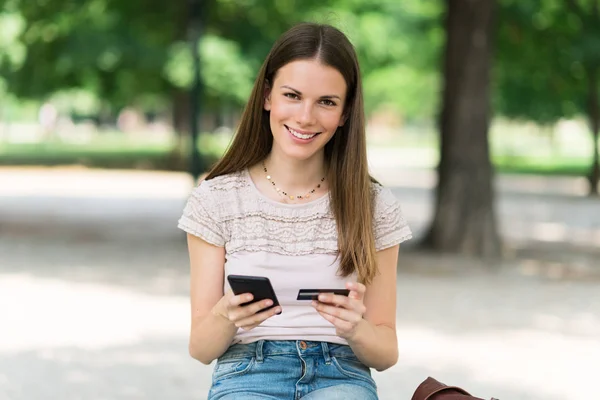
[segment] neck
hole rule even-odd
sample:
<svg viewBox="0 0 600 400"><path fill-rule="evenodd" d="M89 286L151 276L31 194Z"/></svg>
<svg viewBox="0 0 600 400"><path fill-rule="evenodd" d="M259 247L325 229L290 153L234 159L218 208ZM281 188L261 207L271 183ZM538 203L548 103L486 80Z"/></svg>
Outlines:
<svg viewBox="0 0 600 400"><path fill-rule="evenodd" d="M292 160L279 156L277 153L273 152L264 160L269 174L276 183L277 186L289 193L298 194L314 189L317 184L321 183L321 189L324 186L321 180L325 175L326 171L324 159L324 154L317 154L309 159L305 160Z"/></svg>

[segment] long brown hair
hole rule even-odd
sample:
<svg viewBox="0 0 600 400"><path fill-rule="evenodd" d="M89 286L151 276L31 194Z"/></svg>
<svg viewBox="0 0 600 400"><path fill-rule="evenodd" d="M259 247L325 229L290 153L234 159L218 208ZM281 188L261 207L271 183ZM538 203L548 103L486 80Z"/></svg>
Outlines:
<svg viewBox="0 0 600 400"><path fill-rule="evenodd" d="M259 72L248 102L242 115L241 122L232 143L220 161L211 169L206 179L239 171L252 166L266 158L271 151L273 140L269 123L269 114L263 107L268 85L272 84L278 69L293 61L304 59L315 59L339 71L347 83L347 93L344 112L345 122L325 146L325 161L327 165L331 207L337 226L340 263L339 272L344 277L356 272L360 281L369 284L377 273L373 227L373 202L371 184L375 180L369 175L366 148L365 122L362 87L359 64L354 48L344 34L333 26L303 22L291 28L278 39L267 56Z"/></svg>

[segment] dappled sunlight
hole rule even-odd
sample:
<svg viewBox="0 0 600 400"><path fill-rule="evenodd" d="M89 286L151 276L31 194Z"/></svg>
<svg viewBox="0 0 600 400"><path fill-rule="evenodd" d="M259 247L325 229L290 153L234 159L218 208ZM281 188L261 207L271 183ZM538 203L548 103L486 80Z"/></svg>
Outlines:
<svg viewBox="0 0 600 400"><path fill-rule="evenodd" d="M600 316L594 314L590 312L576 311L568 318L562 318L556 315L547 313L539 313L533 316L532 322L535 327L545 331L550 331L578 336L586 336L590 339L597 339L600 335Z"/></svg>
<svg viewBox="0 0 600 400"><path fill-rule="evenodd" d="M462 386L474 394L485 398L494 397L510 399L510 392L522 392L523 398L534 399L578 400L588 398L595 388L597 369L597 361L600 357L600 343L595 337L583 338L573 338L545 330L527 329L493 329L483 332L469 332L459 333L416 326L400 326L397 331L400 350L400 363L393 368L404 373L410 373L411 369L426 370L433 376L446 383ZM458 371L463 372L465 376L459 381Z"/></svg>
<svg viewBox="0 0 600 400"><path fill-rule="evenodd" d="M67 346L16 352L0 353L0 399L63 399L74 398L97 399L129 399L133 398L154 399L171 399L176 392L176 399L189 400L205 397L211 382L211 366L204 366L189 356L187 350L187 337L164 336L157 338L147 338L128 344L121 344L99 348L85 348L81 346ZM158 313L156 318L163 318L162 313Z"/></svg>
<svg viewBox="0 0 600 400"><path fill-rule="evenodd" d="M548 176L520 175L517 177L509 175L498 175L495 182L497 189L503 191L515 191L523 193L558 194L565 194L575 196L587 196L589 189L589 185L587 179L583 177L569 177L553 176L549 178Z"/></svg>
<svg viewBox="0 0 600 400"><path fill-rule="evenodd" d="M83 283L54 279L43 279L27 274L0 275L0 292L6 301L0 302L0 315L4 316L0 354L5 358L25 361L35 359L38 366L51 366L51 375L61 382L56 388L80 388L113 382L112 395L146 396L149 392L143 380L150 374L161 380L166 379L160 372L170 368L177 380L164 384L171 385L175 382L194 382L206 389L210 383L210 367L202 366L188 356L186 344L189 326L189 302L186 296L155 296L142 294L119 286ZM600 357L600 316L590 309L582 308L566 316L543 311L532 311L527 321L519 326L485 325L476 320L482 316L474 308L471 323L466 320L458 326L429 326L428 315L422 315L419 321L408 321L399 313L397 324L400 358L398 364L388 371L374 374L383 398L388 394L401 392L407 396L416 385L430 375L447 383L462 386L476 395L511 399L515 392L521 399L579 400L592 391L595 371L594 367ZM442 306L434 304L443 298L456 303L455 318L468 311L450 289L453 281L448 281L449 291L439 298L429 297L430 306L445 314ZM426 284L432 292L440 282L434 283L427 280L415 284L407 281L399 285L401 299L410 297L407 289L414 286L423 294L419 285ZM13 384L14 375L0 375L0 387ZM478 293L469 290L469 303L478 298ZM488 312L498 314L498 310L488 308Z"/></svg>
<svg viewBox="0 0 600 400"><path fill-rule="evenodd" d="M555 191L544 194L532 194L527 192L507 191L498 193L497 208L498 222L501 233L509 240L518 242L527 241L575 245L590 247L600 247L600 203L596 198L586 197L577 197L570 189L565 187L561 189L560 178L546 178L547 184L556 183Z"/></svg>
<svg viewBox="0 0 600 400"><path fill-rule="evenodd" d="M395 195L414 237L399 251L395 297L399 360L389 371L373 372L380 400L410 399L417 385L430 376L450 385L462 386L478 398L510 400L576 400L597 398L600 354L600 199L597 194L600 108L596 91L600 74L597 48L599 0L545 1L456 2L343 0L339 1L116 1L0 0L0 69L9 75L0 77L0 400L41 399L167 399L188 400L205 398L212 383L212 368L190 357L190 251L185 231L177 228L182 214L207 215L202 225L224 241L228 258L232 241L244 236L230 226L232 215L215 215L208 203L229 208L215 189L204 202L189 171L204 175L230 148L241 149L239 157L229 157L227 165L248 164L252 154L264 159L272 143L269 128L285 118L291 130L336 131L336 149L357 150L365 143L369 173ZM347 78L344 92L334 96L308 72L289 93L270 92L278 68L309 49L279 35L295 21L315 21L339 28L350 39L349 53L330 28L321 30L319 53L327 60L330 47L342 63L334 67ZM285 166L293 152L275 136L269 180L302 187L292 167L328 170L326 183L338 195L346 182L333 183L331 162L345 158L336 151L322 163L321 140L296 142L310 153ZM387 214L375 221L390 232L399 226ZM385 212L395 209L393 199L383 199L373 208ZM285 99L285 113L271 106L275 95ZM393 241L392 232L377 239Z"/></svg>
<svg viewBox="0 0 600 400"><path fill-rule="evenodd" d="M193 179L187 173L151 171L119 170L98 170L83 168L63 167L59 168L2 168L2 185L0 185L0 196L22 196L35 197L39 196L89 198L130 198L134 197L155 198L183 198L187 196L193 186Z"/></svg>
<svg viewBox="0 0 600 400"><path fill-rule="evenodd" d="M596 247L600 247L600 227L581 227L573 226L573 222L566 221L562 222L552 221L512 220L509 218L501 221L502 229L502 233L508 238L520 241L536 241L548 243L567 244L575 244L583 246Z"/></svg>
<svg viewBox="0 0 600 400"><path fill-rule="evenodd" d="M398 169L407 168L420 168L427 170L434 168L439 158L437 149L433 148L398 147L386 146L369 146L367 149L368 160L370 168L376 170L382 168L394 168Z"/></svg>
<svg viewBox="0 0 600 400"><path fill-rule="evenodd" d="M567 239L568 233L567 226L563 223L558 223L547 222L543 223L537 223L532 226L532 237L537 240L546 241L554 241L552 242L564 241Z"/></svg>
<svg viewBox="0 0 600 400"><path fill-rule="evenodd" d="M554 280L569 281L567 280L596 281L600 278L600 271L597 271L597 262L592 261L594 255L584 256L582 255L579 260L566 262L552 261L540 259L525 258L519 260L518 266L518 270L523 276L538 277Z"/></svg>
<svg viewBox="0 0 600 400"><path fill-rule="evenodd" d="M194 184L188 174L170 172L89 170L80 168L8 168L2 170L0 190L0 251L0 313L2 320L0 339L0 397L9 392L9 398L64 398L68 389L84 398L97 398L95 390L104 398L166 398L185 389L184 399L203 398L210 385L211 369L188 356L189 314L189 268L184 235L176 229L176 221ZM499 228L515 257L496 269L460 257L404 252L399 271L397 321L401 357L392 370L374 374L382 399L409 398L415 387L429 375L447 383L462 386L477 396L513 399L579 400L596 389L589 386L594 365L600 357L600 316L598 304L596 252L563 255L564 246L600 246L600 203L593 199L573 197L570 185L558 186L549 194L533 193L555 182L551 179L530 191L502 190L498 197ZM432 172L380 167L376 177L392 188L417 236L421 237L431 217L435 176ZM28 376L54 383L39 390Z"/></svg>
<svg viewBox="0 0 600 400"><path fill-rule="evenodd" d="M0 291L3 299L0 303L0 315L2 315L2 339L0 343L0 353L9 353L66 347L94 350L120 345L131 345L150 337L188 337L189 303L188 298L175 296L165 297L145 295L117 286L83 283L54 279L41 279L29 274L0 275Z"/></svg>

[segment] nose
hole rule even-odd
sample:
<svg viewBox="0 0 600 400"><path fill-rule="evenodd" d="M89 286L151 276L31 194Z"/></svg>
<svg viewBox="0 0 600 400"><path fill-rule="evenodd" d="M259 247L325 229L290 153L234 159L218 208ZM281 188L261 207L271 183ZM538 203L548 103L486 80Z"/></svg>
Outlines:
<svg viewBox="0 0 600 400"><path fill-rule="evenodd" d="M310 102L306 102L302 104L302 105L297 116L297 121L299 125L303 126L307 126L312 125L315 121L312 104L308 103Z"/></svg>

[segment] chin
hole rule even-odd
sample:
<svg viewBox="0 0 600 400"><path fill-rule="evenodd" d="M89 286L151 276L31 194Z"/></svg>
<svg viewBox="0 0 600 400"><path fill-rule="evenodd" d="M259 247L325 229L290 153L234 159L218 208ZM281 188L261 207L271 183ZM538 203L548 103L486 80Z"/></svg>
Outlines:
<svg viewBox="0 0 600 400"><path fill-rule="evenodd" d="M304 161L309 159L319 153L322 149L318 149L314 151L308 151L308 149L291 149L287 148L289 149L283 149L282 153L287 157L294 160L299 161Z"/></svg>
<svg viewBox="0 0 600 400"><path fill-rule="evenodd" d="M284 140L283 143L280 142L277 147L280 152L290 158L298 160L306 160L311 158L319 154L324 153L325 146L327 142L323 140L325 137L318 141L316 141L307 146L297 145L293 143L290 143Z"/></svg>

